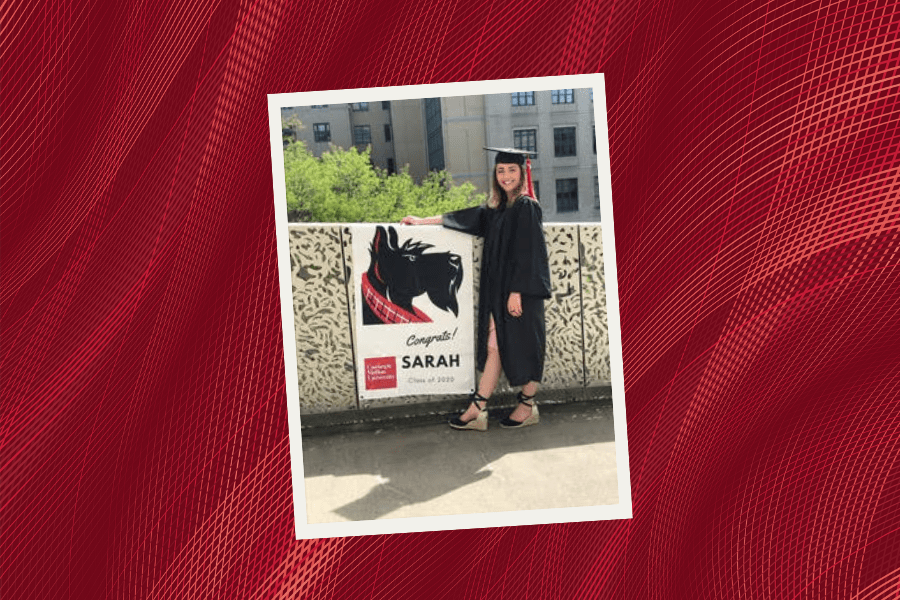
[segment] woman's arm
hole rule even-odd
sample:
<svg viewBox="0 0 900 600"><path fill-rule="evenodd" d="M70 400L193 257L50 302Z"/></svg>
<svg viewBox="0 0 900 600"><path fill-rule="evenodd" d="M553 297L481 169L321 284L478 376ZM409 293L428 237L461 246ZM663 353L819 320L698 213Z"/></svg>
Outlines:
<svg viewBox="0 0 900 600"><path fill-rule="evenodd" d="M442 216L442 226L471 235L482 236L486 235L489 218L488 213L489 209L483 206L476 206L447 213Z"/></svg>
<svg viewBox="0 0 900 600"><path fill-rule="evenodd" d="M407 216L401 219L401 224L406 225L441 225L443 221L442 215L434 216L433 217L421 218L413 216Z"/></svg>
<svg viewBox="0 0 900 600"><path fill-rule="evenodd" d="M443 215L425 218L421 218L413 216L407 216L401 219L401 225L439 225L472 235L483 236L486 229L486 210L482 205L447 213Z"/></svg>

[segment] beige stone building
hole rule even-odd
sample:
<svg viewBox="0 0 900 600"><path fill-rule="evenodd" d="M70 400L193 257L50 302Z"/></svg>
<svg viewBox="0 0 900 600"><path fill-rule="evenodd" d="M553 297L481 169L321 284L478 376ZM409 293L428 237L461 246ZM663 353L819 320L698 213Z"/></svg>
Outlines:
<svg viewBox="0 0 900 600"><path fill-rule="evenodd" d="M533 161L533 178L546 222L588 222L600 220L600 207L592 89L565 89L468 96L286 108L282 112L285 127L295 117L303 126L294 132L318 157L332 145L348 148L353 145L361 149L371 146L372 163L393 173L406 167L415 180L420 181L432 170L447 170L457 185L469 181L482 193L489 190L494 157L482 147L512 147L534 151L538 155Z"/></svg>
<svg viewBox="0 0 900 600"><path fill-rule="evenodd" d="M427 156L425 152L424 135L425 130L423 100L391 100L392 124L393 128L395 159L398 171L407 167L411 175L419 182L428 171Z"/></svg>
<svg viewBox="0 0 900 600"><path fill-rule="evenodd" d="M349 107L345 104L333 104L286 108L282 108L282 125L284 130L291 130L295 139L302 140L314 155L320 156L333 145L348 149L352 143L352 132Z"/></svg>
<svg viewBox="0 0 900 600"><path fill-rule="evenodd" d="M537 157L532 159L532 176L535 183L535 190L542 207L546 222L600 221L600 205L592 91L588 89L563 89L484 96L485 112L486 145L492 147L512 147L537 152ZM489 168L491 157L487 157L485 164Z"/></svg>

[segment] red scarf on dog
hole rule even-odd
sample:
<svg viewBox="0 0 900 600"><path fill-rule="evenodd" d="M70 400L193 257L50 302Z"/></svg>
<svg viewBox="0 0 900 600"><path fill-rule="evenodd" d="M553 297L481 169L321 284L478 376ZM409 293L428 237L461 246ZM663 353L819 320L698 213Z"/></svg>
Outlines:
<svg viewBox="0 0 900 600"><path fill-rule="evenodd" d="M412 313L396 305L383 296L373 287L368 278L368 273L364 273L362 277L362 294L366 303L379 320L386 324L411 323L429 323L433 321L425 314L415 307L412 307L414 312Z"/></svg>

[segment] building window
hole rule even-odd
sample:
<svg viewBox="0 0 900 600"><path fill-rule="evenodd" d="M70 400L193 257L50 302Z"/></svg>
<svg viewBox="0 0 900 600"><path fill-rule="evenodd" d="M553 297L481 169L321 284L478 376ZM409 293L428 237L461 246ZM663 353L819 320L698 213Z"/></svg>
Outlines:
<svg viewBox="0 0 900 600"><path fill-rule="evenodd" d="M384 110L389 110L390 108L390 101L382 101L381 103L383 111Z"/></svg>
<svg viewBox="0 0 900 600"><path fill-rule="evenodd" d="M594 208L600 208L600 199L599 184L599 180L598 176L594 176Z"/></svg>
<svg viewBox="0 0 900 600"><path fill-rule="evenodd" d="M521 130L516 130L513 132L514 140L514 148L521 150L526 150L535 154L531 157L537 159L536 144L536 129L525 129Z"/></svg>
<svg viewBox="0 0 900 600"><path fill-rule="evenodd" d="M393 158L387 158L387 170L389 175L392 174L396 173L395 163Z"/></svg>
<svg viewBox="0 0 900 600"><path fill-rule="evenodd" d="M558 213L573 212L578 212L578 182L577 178L556 179L556 207Z"/></svg>
<svg viewBox="0 0 900 600"><path fill-rule="evenodd" d="M530 106L535 104L533 90L528 92L517 92L511 94L511 100L512 106Z"/></svg>
<svg viewBox="0 0 900 600"><path fill-rule="evenodd" d="M356 112L365 111L369 111L369 102L360 102L351 104L351 109Z"/></svg>
<svg viewBox="0 0 900 600"><path fill-rule="evenodd" d="M354 127L353 131L354 145L366 145L371 143L371 130L370 125L358 125Z"/></svg>
<svg viewBox="0 0 900 600"><path fill-rule="evenodd" d="M331 140L330 123L316 123L313 125L314 137L314 142L330 142Z"/></svg>
<svg viewBox="0 0 900 600"><path fill-rule="evenodd" d="M556 157L576 156L576 146L575 127L559 127L554 129L554 151Z"/></svg>
<svg viewBox="0 0 900 600"><path fill-rule="evenodd" d="M561 89L559 90L551 90L551 100L552 104L569 104L574 103L574 89Z"/></svg>
<svg viewBox="0 0 900 600"><path fill-rule="evenodd" d="M426 137L428 156L428 165L430 170L443 170L445 166L443 139L442 122L441 102L440 98L430 98L425 100L425 119Z"/></svg>
<svg viewBox="0 0 900 600"><path fill-rule="evenodd" d="M391 142L392 140L392 136L391 125L389 124L385 124L384 127L384 131L385 141L387 142Z"/></svg>
<svg viewBox="0 0 900 600"><path fill-rule="evenodd" d="M330 105L324 104L326 105L311 105L311 108L315 109L322 108L326 108Z"/></svg>

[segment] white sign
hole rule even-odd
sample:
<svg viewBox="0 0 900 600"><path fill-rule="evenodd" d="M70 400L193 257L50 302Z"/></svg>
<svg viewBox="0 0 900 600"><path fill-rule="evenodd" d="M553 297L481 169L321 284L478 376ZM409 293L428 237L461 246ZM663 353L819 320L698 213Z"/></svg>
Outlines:
<svg viewBox="0 0 900 600"><path fill-rule="evenodd" d="M472 239L468 235L435 226L355 225L351 227L357 335L356 356L359 397L365 399L410 395L468 393L474 390L474 318L472 272Z"/></svg>

